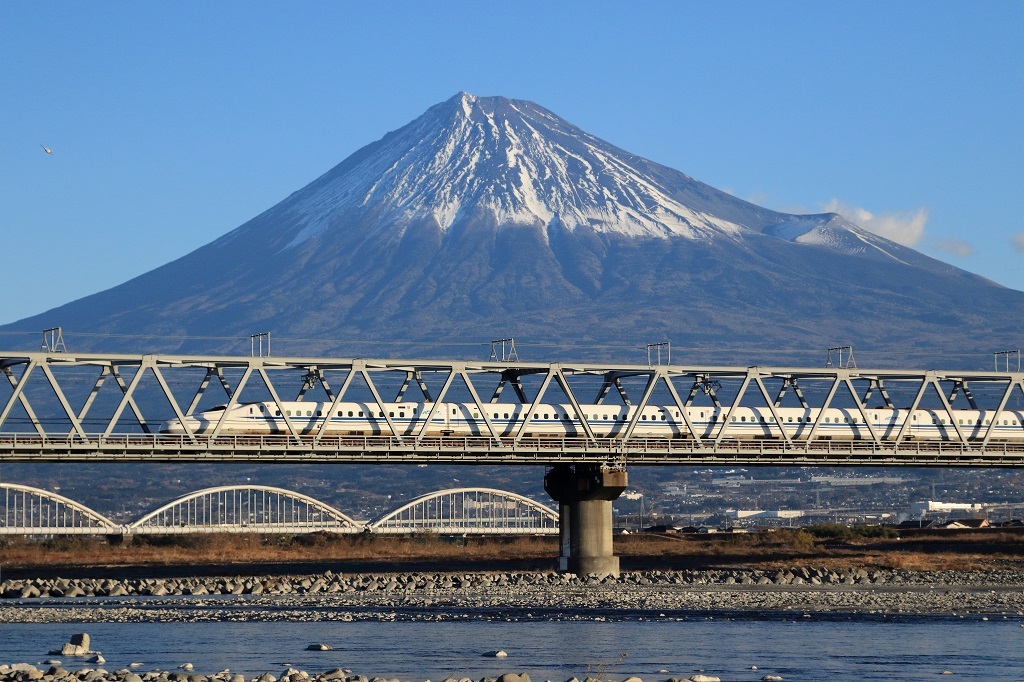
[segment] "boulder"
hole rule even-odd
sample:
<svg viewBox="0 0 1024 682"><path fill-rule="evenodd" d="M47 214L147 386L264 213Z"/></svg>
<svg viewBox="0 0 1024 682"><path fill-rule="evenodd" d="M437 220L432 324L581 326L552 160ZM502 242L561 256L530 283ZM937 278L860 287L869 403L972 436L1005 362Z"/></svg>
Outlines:
<svg viewBox="0 0 1024 682"><path fill-rule="evenodd" d="M768 674L769 675L765 675L761 678L762 682L782 682L783 678L781 676Z"/></svg>
<svg viewBox="0 0 1024 682"><path fill-rule="evenodd" d="M720 678L716 676L709 675L703 674L696 674L692 675L688 678L690 682L721 682Z"/></svg>
<svg viewBox="0 0 1024 682"><path fill-rule="evenodd" d="M72 645L83 647L81 649L87 650L91 647L91 637L86 633L79 633L72 636L69 641Z"/></svg>
<svg viewBox="0 0 1024 682"><path fill-rule="evenodd" d="M315 643L307 646L305 650L312 651L330 651L334 649L331 646L325 643Z"/></svg>
<svg viewBox="0 0 1024 682"><path fill-rule="evenodd" d="M489 651L482 654L485 657L503 658L507 658L508 654L503 650L497 650L493 651Z"/></svg>

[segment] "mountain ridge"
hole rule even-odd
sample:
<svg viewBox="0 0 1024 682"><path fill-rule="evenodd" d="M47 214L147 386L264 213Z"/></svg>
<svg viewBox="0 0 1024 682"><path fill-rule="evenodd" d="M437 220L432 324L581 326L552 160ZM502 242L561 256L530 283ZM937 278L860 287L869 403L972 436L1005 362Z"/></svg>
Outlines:
<svg viewBox="0 0 1024 682"><path fill-rule="evenodd" d="M63 325L67 330L93 334L146 334L162 349L242 350L237 343L198 337L241 337L268 329L282 336L305 339L305 348L290 354L407 355L411 346L439 355L464 354L466 342L515 335L556 358L667 339L686 347L708 345L707 357L751 344L795 352L841 344L923 349L932 344L936 355L976 352L978 328L987 332L993 346L1015 342L1023 330L1011 311L1024 309L1024 295L870 233L833 213L793 215L762 208L596 138L532 102L458 94L364 147L282 201L198 250L113 288L1 328L8 331ZM96 335L83 342L98 349L111 346Z"/></svg>

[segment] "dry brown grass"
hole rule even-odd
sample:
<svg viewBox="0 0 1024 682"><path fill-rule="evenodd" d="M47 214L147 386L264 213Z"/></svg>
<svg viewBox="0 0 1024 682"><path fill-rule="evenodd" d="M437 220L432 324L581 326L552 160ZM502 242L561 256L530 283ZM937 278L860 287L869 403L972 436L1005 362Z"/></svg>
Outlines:
<svg viewBox="0 0 1024 682"><path fill-rule="evenodd" d="M40 541L20 539L3 541L0 545L3 567L10 568L97 566L186 566L190 565L359 562L395 562L436 561L453 563L548 558L557 555L557 539L549 537L482 539L451 539L428 535L412 537L360 536L317 534L307 536L219 535L211 534L139 539L125 545L111 544L102 538L75 538Z"/></svg>
<svg viewBox="0 0 1024 682"><path fill-rule="evenodd" d="M682 566L746 567L772 569L802 564L837 570L853 568L881 568L919 570L991 570L999 568L1024 569L1024 534L994 531L957 534L917 534L902 538L857 538L841 541L819 539L804 530L784 530L775 532L702 536L678 535L639 535L616 538L616 551L621 557L640 558L655 558Z"/></svg>
<svg viewBox="0 0 1024 682"><path fill-rule="evenodd" d="M458 570L460 565L507 567L517 562L553 563L559 552L557 537L457 538L430 535L402 536L314 534L305 536L197 535L161 538L138 538L126 545L109 544L104 538L64 538L42 541L18 538L0 540L0 565L5 569L59 568L63 567L230 566L281 564L384 564L399 567L403 564L440 564ZM998 568L1024 569L1024 534L993 531L961 534L914 534L900 538L819 539L804 531L785 530L774 532L693 536L689 535L642 535L616 536L614 552L622 558L624 567L681 568L742 567L770 569L796 565L811 565L837 570L851 568L886 568L920 570L990 570Z"/></svg>

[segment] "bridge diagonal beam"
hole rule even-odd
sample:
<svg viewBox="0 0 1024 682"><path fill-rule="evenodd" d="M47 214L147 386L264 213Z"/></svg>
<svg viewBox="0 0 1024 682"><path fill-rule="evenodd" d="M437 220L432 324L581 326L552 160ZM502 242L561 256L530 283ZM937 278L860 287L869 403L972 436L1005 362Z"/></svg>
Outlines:
<svg viewBox="0 0 1024 682"><path fill-rule="evenodd" d="M574 413L578 417L584 413L561 368L559 366L555 371L555 378L559 386L569 400ZM584 430L589 441L593 442L597 439L588 419L580 419L580 423Z"/></svg>
<svg viewBox="0 0 1024 682"><path fill-rule="evenodd" d="M724 438L728 427L736 410L739 406L742 399L745 394L750 382L750 374L748 373L743 379L739 389L734 399L727 410L720 428L717 435L714 440L716 446L718 446Z"/></svg>
<svg viewBox="0 0 1024 682"><path fill-rule="evenodd" d="M595 398L595 404L600 405L602 404L612 385L612 378L610 373L604 376L602 384L599 389Z"/></svg>
<svg viewBox="0 0 1024 682"><path fill-rule="evenodd" d="M238 403L238 397L244 389L254 369L252 365L247 367L234 390L229 391L228 399L211 434L212 438L217 438L220 434L226 422L231 411ZM276 394L271 390L271 395L275 397L279 410L287 425L291 428L290 422L280 401L276 399ZM264 374L263 379L269 385L269 380ZM258 368L257 371L262 373L262 368Z"/></svg>
<svg viewBox="0 0 1024 682"><path fill-rule="evenodd" d="M829 408L841 382L840 374L841 370L837 370L832 384L823 405L819 409L818 414L814 422L812 427L805 440L807 444L814 440L826 414L826 412Z"/></svg>
<svg viewBox="0 0 1024 682"><path fill-rule="evenodd" d="M111 366L111 372L122 393L122 396L114 412L103 433L103 437L109 437L120 419L126 407L130 407L145 433L151 433L149 426L138 407L133 398L133 394L141 380L145 371L144 359L140 359L137 370L129 383L125 383L116 364Z"/></svg>
<svg viewBox="0 0 1024 682"><path fill-rule="evenodd" d="M881 442L879 437L873 425L873 421L867 411L867 404L859 399L858 393L855 389L849 376L845 376L843 380L850 394L853 399L864 422L871 436L871 440L876 444Z"/></svg>
<svg viewBox="0 0 1024 682"><path fill-rule="evenodd" d="M433 423L434 416L437 412L439 408L445 409L443 402L456 376L455 368L453 367L447 376L436 401L432 402L430 409L423 422L415 438L416 443L419 444L424 437L428 429Z"/></svg>
<svg viewBox="0 0 1024 682"><path fill-rule="evenodd" d="M752 369L754 373L753 378L772 416L774 426L769 427L770 431L778 431L788 446L792 444L792 440L784 425L784 422L777 412L776 407L771 397L758 372Z"/></svg>
<svg viewBox="0 0 1024 682"><path fill-rule="evenodd" d="M40 367L48 381L52 389L67 417L71 423L71 430L68 434L69 438L72 432L84 440L89 440L68 400L55 377L51 369L47 363L42 363Z"/></svg>
<svg viewBox="0 0 1024 682"><path fill-rule="evenodd" d="M126 402L127 407L131 409L132 413L145 433L153 433L143 413L134 398L134 393L137 387L144 375L146 366L146 357L144 355L132 380L133 381L126 384L116 365L112 367L112 375L122 393L122 397Z"/></svg>
<svg viewBox="0 0 1024 682"><path fill-rule="evenodd" d="M937 377L933 375L930 381L935 390L950 421L950 423L956 432L960 443L967 444L967 439L962 430L947 398L938 381Z"/></svg>
<svg viewBox="0 0 1024 682"><path fill-rule="evenodd" d="M5 423L15 403L19 401L39 436L45 437L46 433L33 410L24 391L32 371L38 363L34 360L30 360L23 371L20 379L15 379L9 366L3 366L2 371L12 386L13 391L0 415L0 428Z"/></svg>
<svg viewBox="0 0 1024 682"><path fill-rule="evenodd" d="M174 395L166 381L158 365L155 363L150 367L159 385L170 405L179 423L186 433L191 443L198 443L194 432L188 425L185 417Z"/></svg>
<svg viewBox="0 0 1024 682"><path fill-rule="evenodd" d="M347 392L356 373L351 367L346 374L345 378L337 394L333 397L331 405L319 427L314 437L314 445L318 445L332 417L335 413L340 402Z"/></svg>
<svg viewBox="0 0 1024 682"><path fill-rule="evenodd" d="M1012 395L1015 388L1020 388L1022 395L1024 395L1024 374L1021 379L1008 381L1006 388L1003 392L1000 402L985 432L982 442L983 447L987 445L1009 400Z"/></svg>
<svg viewBox="0 0 1024 682"><path fill-rule="evenodd" d="M901 427L896 437L895 442L897 445L903 441L905 437L912 427L914 412L917 410L929 384L927 376L922 378L914 399L909 409Z"/></svg>
<svg viewBox="0 0 1024 682"><path fill-rule="evenodd" d="M421 372L418 371L414 372L414 377L423 396L425 402L433 402L429 388L422 376Z"/></svg>
<svg viewBox="0 0 1024 682"><path fill-rule="evenodd" d="M876 377L862 377L868 381L868 386L861 402L867 407L873 392L877 389L884 402L885 406L890 409L895 409L891 399L885 387L883 379Z"/></svg>
<svg viewBox="0 0 1024 682"><path fill-rule="evenodd" d="M408 388L411 384L414 373L412 370L406 370L403 382L397 392L393 402L402 402L405 394Z"/></svg>
<svg viewBox="0 0 1024 682"><path fill-rule="evenodd" d="M486 425L489 434L499 447L502 443L500 435L495 428L492 422L489 414L479 396L464 366L459 373L465 384L478 410Z"/></svg>
<svg viewBox="0 0 1024 682"><path fill-rule="evenodd" d="M403 436L397 428L384 403L365 366L359 367L359 372L364 379L370 392L377 404L380 411L389 427L394 438L398 440L399 444L403 443Z"/></svg>
<svg viewBox="0 0 1024 682"><path fill-rule="evenodd" d="M518 444L532 421L537 407L541 402L553 377L554 372L553 369L549 369L543 380L535 398L531 404L517 432L513 439L514 444ZM593 432L589 424L586 420L586 416L581 413L577 413L577 417L584 425L584 429Z"/></svg>
<svg viewBox="0 0 1024 682"><path fill-rule="evenodd" d="M666 372L659 370L676 407L679 411L684 423L692 438L695 445L699 448L703 448L702 435L698 433L688 413L688 403L686 404L682 401L670 377ZM691 387L691 399L694 391Z"/></svg>
<svg viewBox="0 0 1024 682"><path fill-rule="evenodd" d="M648 404L649 400L658 381L659 374L662 370L658 369L650 372L640 403L638 404L635 412L621 438L623 442L628 441L641 418L642 412Z"/></svg>
<svg viewBox="0 0 1024 682"><path fill-rule="evenodd" d="M77 415L78 421L83 423L105 381L110 375L110 367L105 364L101 366L101 370L80 410Z"/></svg>
<svg viewBox="0 0 1024 682"><path fill-rule="evenodd" d="M297 443L301 443L301 436L279 396L277 391L269 377L264 366L260 363L255 369L262 379L287 427L290 436L294 438ZM246 371L232 395L224 415L218 423L218 429L222 426L227 416L227 411L237 403L237 398L253 370L251 365Z"/></svg>

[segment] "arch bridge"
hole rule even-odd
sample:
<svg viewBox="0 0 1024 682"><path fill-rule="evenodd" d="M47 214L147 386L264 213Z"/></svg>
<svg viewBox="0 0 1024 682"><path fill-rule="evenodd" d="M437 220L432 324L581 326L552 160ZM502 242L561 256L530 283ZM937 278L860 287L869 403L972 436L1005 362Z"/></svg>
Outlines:
<svg viewBox="0 0 1024 682"><path fill-rule="evenodd" d="M423 531L443 533L502 535L545 534L558 534L558 513L548 507L521 495L489 488L459 488L434 492L417 498L368 525L373 533L405 533Z"/></svg>
<svg viewBox="0 0 1024 682"><path fill-rule="evenodd" d="M558 534L558 515L552 509L518 494L489 488L462 488L438 491L424 495L372 522L357 521L328 504L303 494L276 487L255 485L220 486L196 491L172 501L131 522L120 524L81 504L53 492L13 483L0 483L0 535L171 535L215 533L294 534L325 532L348 534L368 532L386 534L428 532L440 534L472 534L487 535Z"/></svg>

